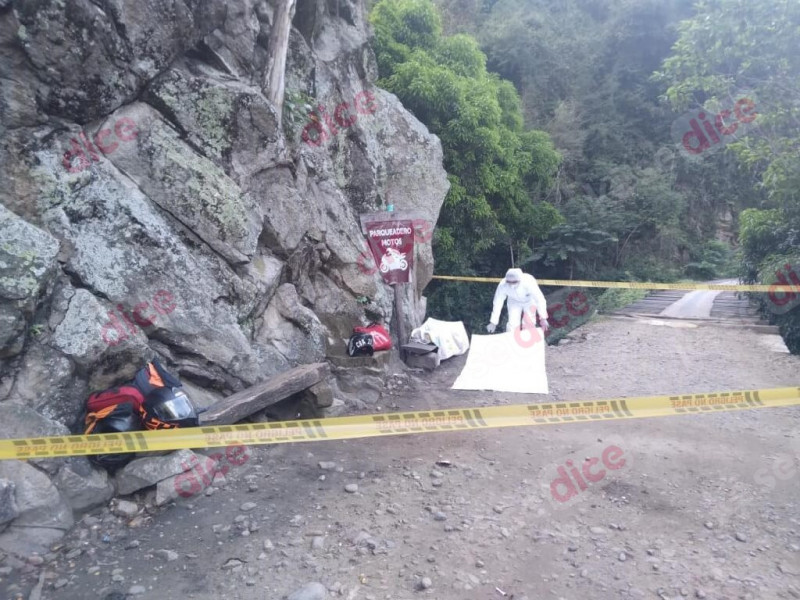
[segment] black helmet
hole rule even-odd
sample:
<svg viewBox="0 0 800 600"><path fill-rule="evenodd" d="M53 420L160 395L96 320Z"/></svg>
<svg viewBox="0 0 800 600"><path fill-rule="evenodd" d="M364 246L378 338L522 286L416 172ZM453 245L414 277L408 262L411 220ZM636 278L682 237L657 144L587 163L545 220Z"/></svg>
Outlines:
<svg viewBox="0 0 800 600"><path fill-rule="evenodd" d="M125 402L111 407L109 412L97 419L91 433L114 433L136 431L141 430L141 422L133 404ZM134 457L136 453L116 453L112 454L88 455L90 461L112 473L129 462Z"/></svg>
<svg viewBox="0 0 800 600"><path fill-rule="evenodd" d="M372 356L374 353L374 339L371 333L354 333L348 340L347 350L349 357L364 356Z"/></svg>
<svg viewBox="0 0 800 600"><path fill-rule="evenodd" d="M150 430L183 427L197 427L199 423L197 412L192 402L180 387L159 387L149 393L141 406L141 414L145 427Z"/></svg>

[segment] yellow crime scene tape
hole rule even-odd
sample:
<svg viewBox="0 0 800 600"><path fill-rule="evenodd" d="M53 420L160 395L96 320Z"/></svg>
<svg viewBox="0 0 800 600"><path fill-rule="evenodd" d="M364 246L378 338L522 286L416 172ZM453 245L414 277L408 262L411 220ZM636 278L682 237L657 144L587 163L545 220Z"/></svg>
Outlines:
<svg viewBox="0 0 800 600"><path fill-rule="evenodd" d="M323 419L133 432L127 433L83 435L0 440L0 459L56 458L82 455L175 450L180 449L340 440L408 434L446 432L514 427L603 421L793 406L800 404L800 387L781 388L670 396L638 397L591 401L561 402L375 414Z"/></svg>
<svg viewBox="0 0 800 600"><path fill-rule="evenodd" d="M794 285L762 285L728 284L678 283L632 282L621 282L574 280L537 279L538 285L581 287L636 289L672 290L740 291L745 292L769 292L800 293L800 286ZM503 278L470 277L434 275L433 279L456 281L467 281L493 283L500 283Z"/></svg>

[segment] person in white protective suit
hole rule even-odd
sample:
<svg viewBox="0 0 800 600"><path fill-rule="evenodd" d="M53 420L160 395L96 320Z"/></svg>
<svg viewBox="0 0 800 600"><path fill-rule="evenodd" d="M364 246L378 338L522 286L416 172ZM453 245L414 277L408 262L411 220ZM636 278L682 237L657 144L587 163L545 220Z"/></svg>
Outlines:
<svg viewBox="0 0 800 600"><path fill-rule="evenodd" d="M494 296L493 309L487 329L488 333L494 333L499 320L503 305L507 300L508 306L508 323L505 331L512 331L521 326L523 312L528 315L531 323L535 323L532 308L538 313L542 330L546 334L549 328L546 300L534 277L518 268L511 268L507 272L503 281L499 283Z"/></svg>

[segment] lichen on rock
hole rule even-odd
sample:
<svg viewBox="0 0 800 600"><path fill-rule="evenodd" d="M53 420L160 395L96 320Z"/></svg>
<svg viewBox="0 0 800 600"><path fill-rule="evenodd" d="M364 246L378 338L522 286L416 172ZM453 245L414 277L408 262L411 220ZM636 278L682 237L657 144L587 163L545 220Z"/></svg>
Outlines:
<svg viewBox="0 0 800 600"><path fill-rule="evenodd" d="M357 263L365 248L359 215L382 209L388 196L399 210L410 210L434 224L448 187L439 142L391 95L376 88L377 71L362 0L342 0L335 16L320 3L308 3L293 22L286 78L293 134L287 137L278 114L261 89L271 22L270 4L261 0L152 3L121 0L103 4L25 3L0 12L0 52L12 67L15 87L0 90L5 130L0 150L0 249L0 396L0 406L19 415L35 414L29 425L64 434L78 417L88 392L123 382L155 355L190 385L217 399L300 364L341 357L349 331L370 319L393 320L392 289ZM45 523L39 541L53 539L93 500L80 493L82 480L103 497L107 482L95 472L48 461L33 466L38 491L49 494L54 521ZM328 143L314 146L301 138L311 112L322 105L335 120L336 107L368 91L377 109L329 136ZM407 286L401 296L409 326L421 319L422 292L434 269L430 246L421 245L416 258L417 287ZM25 518L27 499L7 524L0 545L36 537ZM369 374L375 398L380 394L380 372ZM8 478L19 497L21 468ZM124 334L108 335L115 318L124 324ZM355 376L340 368L335 373L351 383ZM54 477L65 497L43 479ZM0 64L0 83L11 81ZM60 400L43 404L54 393Z"/></svg>

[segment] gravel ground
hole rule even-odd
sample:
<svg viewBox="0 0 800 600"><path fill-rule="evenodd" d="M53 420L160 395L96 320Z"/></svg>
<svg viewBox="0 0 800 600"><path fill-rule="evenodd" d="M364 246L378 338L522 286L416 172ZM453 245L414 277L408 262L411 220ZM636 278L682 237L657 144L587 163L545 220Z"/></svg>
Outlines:
<svg viewBox="0 0 800 600"><path fill-rule="evenodd" d="M794 407L701 415L260 447L207 492L161 509L151 508L148 494L132 496L138 515L116 516L124 507L106 507L87 516L44 563L2 574L5 597L37 598L34 585L41 580L41 599L197 598L321 600L325 598L397 600L424 598L447 600L658 598L761 599L800 598L800 518L797 497L800 486L800 409ZM800 358L768 350L763 335L740 329L643 320L606 319L582 327L567 344L547 349L550 397L449 390L464 363L464 356L451 359L430 375L395 375L381 402L381 411L707 392L800 385ZM570 481L575 494L565 503L553 499L550 482L590 458L593 480Z"/></svg>

